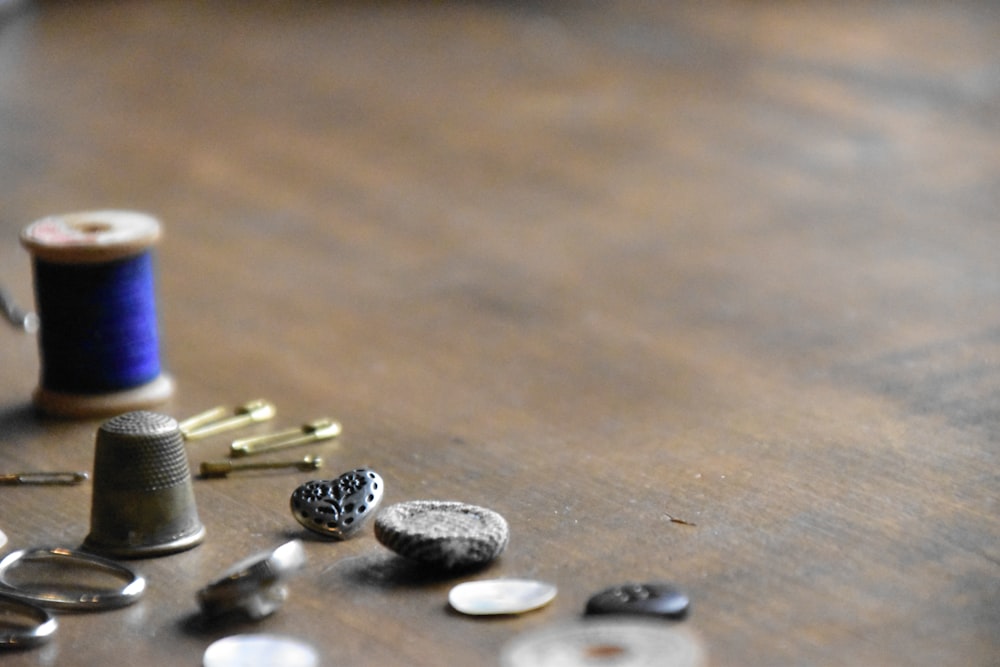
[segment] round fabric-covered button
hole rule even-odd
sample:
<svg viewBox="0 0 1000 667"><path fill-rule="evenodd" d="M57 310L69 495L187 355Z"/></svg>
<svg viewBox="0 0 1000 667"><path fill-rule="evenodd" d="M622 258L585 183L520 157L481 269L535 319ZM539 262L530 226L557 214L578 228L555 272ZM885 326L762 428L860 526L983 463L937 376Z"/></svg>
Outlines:
<svg viewBox="0 0 1000 667"><path fill-rule="evenodd" d="M470 568L490 562L501 554L509 541L509 529L506 520L496 512L485 508L454 501L424 501L401 502L386 508L376 519L374 528L376 537L383 545L400 555L426 564L448 569Z"/></svg>
<svg viewBox="0 0 1000 667"><path fill-rule="evenodd" d="M585 613L589 615L608 614L632 614L673 618L681 618L685 616L690 605L689 597L669 583L628 583L609 588L594 595L588 600Z"/></svg>

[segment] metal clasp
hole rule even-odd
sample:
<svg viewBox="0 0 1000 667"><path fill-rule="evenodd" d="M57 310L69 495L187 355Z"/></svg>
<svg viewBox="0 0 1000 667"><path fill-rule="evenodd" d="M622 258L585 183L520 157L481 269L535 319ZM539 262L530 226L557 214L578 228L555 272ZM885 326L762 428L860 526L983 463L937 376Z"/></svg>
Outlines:
<svg viewBox="0 0 1000 667"><path fill-rule="evenodd" d="M235 457L256 454L261 452L287 448L319 441L335 438L341 434L342 428L340 423L331 419L323 418L305 424L299 428L261 436L234 440L231 444L231 450L230 455Z"/></svg>
<svg viewBox="0 0 1000 667"><path fill-rule="evenodd" d="M276 415L276 407L268 401L262 399L258 399L246 403L233 410L232 416L227 416L231 410L224 406L219 406L186 419L180 423L180 429L185 439L189 440L207 437L215 434L271 419Z"/></svg>
<svg viewBox="0 0 1000 667"><path fill-rule="evenodd" d="M292 461L235 461L231 460L202 462L200 467L201 477L225 477L234 472L284 469L291 468L301 471L309 471L316 470L322 467L323 461L321 457L309 455L301 459Z"/></svg>

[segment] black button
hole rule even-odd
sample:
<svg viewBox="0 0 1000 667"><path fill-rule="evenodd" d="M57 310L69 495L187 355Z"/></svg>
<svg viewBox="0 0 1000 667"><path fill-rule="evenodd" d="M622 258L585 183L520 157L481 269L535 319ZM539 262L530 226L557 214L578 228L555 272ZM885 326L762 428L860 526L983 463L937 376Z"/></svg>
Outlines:
<svg viewBox="0 0 1000 667"><path fill-rule="evenodd" d="M682 619L686 614L690 605L689 597L670 584L662 583L627 583L604 590L594 595L588 600L585 613L589 615L612 614L635 614Z"/></svg>

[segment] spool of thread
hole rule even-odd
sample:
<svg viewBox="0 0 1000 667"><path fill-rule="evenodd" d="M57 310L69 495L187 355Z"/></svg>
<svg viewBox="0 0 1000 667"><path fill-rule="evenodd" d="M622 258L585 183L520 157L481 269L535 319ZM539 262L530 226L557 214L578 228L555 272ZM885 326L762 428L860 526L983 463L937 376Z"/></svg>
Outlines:
<svg viewBox="0 0 1000 667"><path fill-rule="evenodd" d="M162 235L160 223L150 215L129 211L104 210L53 216L36 221L22 231L21 242L32 255L36 306L39 318L40 383L33 396L36 406L48 414L71 417L112 415L153 406L167 400L173 393L173 381L161 370L152 249Z"/></svg>

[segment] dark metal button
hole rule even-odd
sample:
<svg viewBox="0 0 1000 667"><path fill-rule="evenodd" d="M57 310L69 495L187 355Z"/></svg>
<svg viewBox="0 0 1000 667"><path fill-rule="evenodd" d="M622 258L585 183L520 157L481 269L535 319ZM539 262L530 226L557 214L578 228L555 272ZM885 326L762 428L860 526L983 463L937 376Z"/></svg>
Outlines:
<svg viewBox="0 0 1000 667"><path fill-rule="evenodd" d="M287 580L305 565L306 557L302 543L298 540L291 540L272 550L256 554L235 564L197 593L197 598L204 615L210 619L233 613L241 613L253 620L259 620L275 612L287 598Z"/></svg>
<svg viewBox="0 0 1000 667"><path fill-rule="evenodd" d="M368 517L374 514L382 499L384 487L382 478L371 469L360 468L340 475L336 480L317 480L308 482L298 487L293 493L290 500L291 511L298 522L310 530L329 537L346 538L358 531Z"/></svg>
<svg viewBox="0 0 1000 667"><path fill-rule="evenodd" d="M610 614L632 614L682 619L689 609L690 603L688 596L670 584L662 583L627 583L609 588L594 595L588 600L585 613L589 615Z"/></svg>

